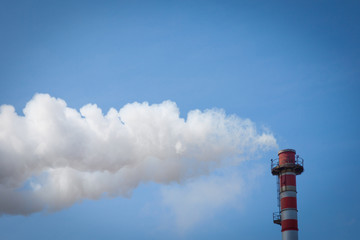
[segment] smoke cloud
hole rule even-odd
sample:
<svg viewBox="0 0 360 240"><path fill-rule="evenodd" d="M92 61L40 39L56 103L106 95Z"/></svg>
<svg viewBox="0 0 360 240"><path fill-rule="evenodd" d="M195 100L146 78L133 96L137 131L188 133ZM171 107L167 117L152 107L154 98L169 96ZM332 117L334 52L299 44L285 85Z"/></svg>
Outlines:
<svg viewBox="0 0 360 240"><path fill-rule="evenodd" d="M112 108L104 115L101 109L92 103L84 106L79 110L68 107L64 100L52 97L47 94L36 94L26 105L23 111L24 115L18 115L12 105L1 105L0 111L0 214L20 214L25 215L44 210L55 211L69 206L83 199L98 199L105 196L112 197L120 196L129 197L131 193L139 184L150 181L165 184L185 181L208 173L226 165L237 164L241 161L252 158L260 152L276 147L276 140L270 132L257 132L255 124L248 119L242 119L234 115L226 115L223 110L213 109L203 111L197 110L190 111L185 119L180 117L179 110L175 102L165 101L160 104L136 103L127 104L118 111Z"/></svg>

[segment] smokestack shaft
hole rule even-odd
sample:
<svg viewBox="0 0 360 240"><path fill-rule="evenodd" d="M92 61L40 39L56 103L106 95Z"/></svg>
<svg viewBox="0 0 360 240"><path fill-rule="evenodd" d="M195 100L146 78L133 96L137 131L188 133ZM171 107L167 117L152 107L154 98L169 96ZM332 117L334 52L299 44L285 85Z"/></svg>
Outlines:
<svg viewBox="0 0 360 240"><path fill-rule="evenodd" d="M298 227L297 214L296 181L296 177L295 173L291 172L284 172L280 174L280 204L281 214L282 240L298 240Z"/></svg>

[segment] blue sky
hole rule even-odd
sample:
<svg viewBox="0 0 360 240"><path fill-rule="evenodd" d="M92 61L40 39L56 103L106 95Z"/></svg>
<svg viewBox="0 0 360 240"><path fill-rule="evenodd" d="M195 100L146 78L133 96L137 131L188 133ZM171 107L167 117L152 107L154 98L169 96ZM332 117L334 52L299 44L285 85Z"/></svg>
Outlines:
<svg viewBox="0 0 360 240"><path fill-rule="evenodd" d="M119 109L128 103L146 101L152 104L170 100L176 102L182 118L194 109L222 108L227 113L250 119L260 128L268 128L274 135L280 148L294 148L305 160L305 172L297 178L300 239L355 239L360 226L359 205L360 196L358 174L360 165L357 159L360 129L358 125L360 97L359 93L360 37L359 16L360 4L355 1L303 1L299 2L275 1L135 1L0 1L0 82L0 104L12 104L19 114L36 93L46 93L65 100L69 107L78 109L89 103L96 103L105 113L112 107ZM280 239L280 228L272 223L272 212L276 210L276 190L275 179L270 172L270 159L277 157L277 148L261 154L260 158L233 167L230 172L240 175L248 188L245 196L237 197L228 205L215 209L209 208L210 213L185 232L177 229L176 215L164 202L163 193L179 187L175 183L165 185L148 182L137 187L130 198L121 197L86 200L54 213L42 212L26 216L4 215L0 217L0 239L120 239ZM204 182L220 173L216 172L198 178Z"/></svg>

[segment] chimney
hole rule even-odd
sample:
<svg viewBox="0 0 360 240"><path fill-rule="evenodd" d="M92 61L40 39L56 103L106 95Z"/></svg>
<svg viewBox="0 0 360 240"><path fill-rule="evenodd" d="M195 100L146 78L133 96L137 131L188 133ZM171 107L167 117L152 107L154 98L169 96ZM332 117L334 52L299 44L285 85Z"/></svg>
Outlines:
<svg viewBox="0 0 360 240"><path fill-rule="evenodd" d="M296 176L301 174L304 170L303 159L296 155L296 151L292 149L285 149L278 152L279 159L271 159L271 169L272 175L277 175L278 202L279 212L273 214L273 219L274 223L281 225L282 240L298 240L298 236L297 201L296 180Z"/></svg>

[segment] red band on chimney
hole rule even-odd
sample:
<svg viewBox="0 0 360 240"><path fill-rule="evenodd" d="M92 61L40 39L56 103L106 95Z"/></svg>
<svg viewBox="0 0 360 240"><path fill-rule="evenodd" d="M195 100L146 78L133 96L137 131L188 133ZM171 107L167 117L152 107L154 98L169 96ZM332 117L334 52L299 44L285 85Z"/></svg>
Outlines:
<svg viewBox="0 0 360 240"><path fill-rule="evenodd" d="M280 185L281 187L290 185L292 186L296 186L296 176L294 175L288 174L284 174L286 175L281 175L280 178Z"/></svg>
<svg viewBox="0 0 360 240"><path fill-rule="evenodd" d="M297 208L297 201L296 197L284 197L283 199L282 197L280 201L281 205L281 210L288 208L298 209Z"/></svg>
<svg viewBox="0 0 360 240"><path fill-rule="evenodd" d="M281 221L282 230L281 231L294 230L298 231L298 223L296 219L289 219Z"/></svg>

